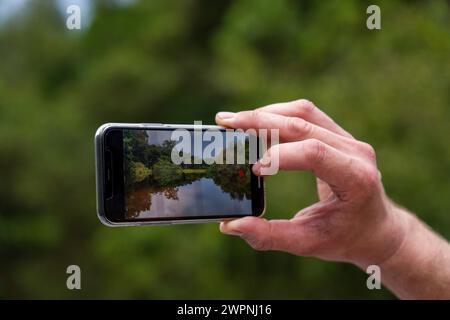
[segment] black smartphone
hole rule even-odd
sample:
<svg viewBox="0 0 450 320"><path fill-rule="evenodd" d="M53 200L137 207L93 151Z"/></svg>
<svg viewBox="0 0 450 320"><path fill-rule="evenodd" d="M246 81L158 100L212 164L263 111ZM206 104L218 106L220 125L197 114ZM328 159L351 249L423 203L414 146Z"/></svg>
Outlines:
<svg viewBox="0 0 450 320"><path fill-rule="evenodd" d="M251 168L260 153L261 144L258 137L248 133L216 126L161 124L131 124L109 123L101 126L95 135L96 157L97 210L100 221L109 226L126 226L141 225L208 222L248 216L262 216L265 209L264 179L253 174Z"/></svg>

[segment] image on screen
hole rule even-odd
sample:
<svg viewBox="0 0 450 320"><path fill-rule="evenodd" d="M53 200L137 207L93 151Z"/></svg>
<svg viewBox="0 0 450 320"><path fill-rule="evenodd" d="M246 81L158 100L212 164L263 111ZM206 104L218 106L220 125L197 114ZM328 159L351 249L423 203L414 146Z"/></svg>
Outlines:
<svg viewBox="0 0 450 320"><path fill-rule="evenodd" d="M177 147L177 141L171 140L172 130L123 130L125 205L125 219L134 220L156 218L182 218L192 216L225 216L252 215L251 186L251 172L247 156L244 164L209 164L204 161L200 164L194 164L194 142L192 141L192 153L184 156L191 158L191 164L174 164L171 157L172 149ZM236 139L226 141L223 131L224 148L212 156L225 158L226 148L233 148L236 152L238 143L248 145L248 141L243 133ZM200 149L204 149L208 143L203 141ZM248 146L244 150L248 155ZM194 135L191 130L192 140Z"/></svg>

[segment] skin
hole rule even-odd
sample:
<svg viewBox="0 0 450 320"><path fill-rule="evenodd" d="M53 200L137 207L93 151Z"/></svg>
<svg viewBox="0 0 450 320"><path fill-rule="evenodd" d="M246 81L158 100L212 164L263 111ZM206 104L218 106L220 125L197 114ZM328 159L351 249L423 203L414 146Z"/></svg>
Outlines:
<svg viewBox="0 0 450 320"><path fill-rule="evenodd" d="M229 128L254 129L279 129L280 143L267 151L262 160L253 166L255 175L261 175L261 166L269 165L272 157L279 153L279 170L309 170L316 176L319 202L297 212L293 218L285 220L248 217L222 222L220 226L221 232L240 237L256 250L278 250L301 256L313 256L327 260L352 263L364 270L370 265L379 265L382 283L400 298L407 299L450 299L450 244L434 232L413 214L393 203L385 193L376 161L375 151L369 144L357 140L309 101L303 100L274 104L253 110L235 113L221 112L216 115L216 123Z"/></svg>

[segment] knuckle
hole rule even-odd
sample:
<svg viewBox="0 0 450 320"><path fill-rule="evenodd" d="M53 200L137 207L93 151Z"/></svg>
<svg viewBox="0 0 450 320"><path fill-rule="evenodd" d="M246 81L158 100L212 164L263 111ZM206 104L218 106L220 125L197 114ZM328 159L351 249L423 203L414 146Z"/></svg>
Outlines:
<svg viewBox="0 0 450 320"><path fill-rule="evenodd" d="M255 238L257 239L248 239L247 241L250 246L255 250L260 251L266 251L270 249L269 241L268 241L265 239Z"/></svg>
<svg viewBox="0 0 450 320"><path fill-rule="evenodd" d="M245 237L246 242L255 250L260 251L264 251L271 250L273 247L273 237L275 236L273 230L273 225L269 223L266 226L264 233L253 234L249 234L249 235Z"/></svg>
<svg viewBox="0 0 450 320"><path fill-rule="evenodd" d="M247 116L247 120L257 127L259 127L260 121L261 123L261 118L262 110L258 109L256 109L254 110L248 111Z"/></svg>
<svg viewBox="0 0 450 320"><path fill-rule="evenodd" d="M360 185L362 190L366 191L367 194L371 194L378 189L381 183L380 176L378 170L374 167L362 166L360 170L358 170L358 179L357 179Z"/></svg>
<svg viewBox="0 0 450 320"><path fill-rule="evenodd" d="M316 108L316 106L310 101L306 99L301 99L294 101L294 103L297 107L299 112L302 114L309 114L313 112Z"/></svg>
<svg viewBox="0 0 450 320"><path fill-rule="evenodd" d="M299 245L299 252L301 255L310 256L319 254L325 249L330 247L330 239L332 238L333 232L335 229L334 225L331 223L331 219L316 218L312 219L306 220L299 222L300 223L305 235L313 235L314 241L305 241ZM330 211L330 215L326 216L332 216Z"/></svg>
<svg viewBox="0 0 450 320"><path fill-rule="evenodd" d="M309 161L316 163L320 163L323 162L326 157L327 153L327 148L325 144L320 141L316 139L310 139L308 140L307 140L305 145L306 149L306 155Z"/></svg>
<svg viewBox="0 0 450 320"><path fill-rule="evenodd" d="M366 171L366 182L367 186L372 187L370 188L377 187L380 185L380 176L378 171L376 168L372 168Z"/></svg>
<svg viewBox="0 0 450 320"><path fill-rule="evenodd" d="M249 114L250 118L254 119L258 119L261 115L262 111L259 109L255 109L250 111L249 110Z"/></svg>
<svg viewBox="0 0 450 320"><path fill-rule="evenodd" d="M287 117L286 122L286 129L293 134L298 138L300 139L307 136L311 135L312 128L313 128L311 124L308 122L302 119L294 117Z"/></svg>
<svg viewBox="0 0 450 320"><path fill-rule="evenodd" d="M369 144L365 142L358 142L357 148L361 151L360 152L364 154L368 159L372 161L376 161L376 152L374 148Z"/></svg>

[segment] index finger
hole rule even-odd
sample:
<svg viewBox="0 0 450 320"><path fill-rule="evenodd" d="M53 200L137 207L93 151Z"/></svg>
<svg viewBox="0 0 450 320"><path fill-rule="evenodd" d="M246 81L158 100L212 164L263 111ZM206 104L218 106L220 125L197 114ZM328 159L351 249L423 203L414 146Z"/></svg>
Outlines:
<svg viewBox="0 0 450 320"><path fill-rule="evenodd" d="M332 132L349 138L353 138L352 135L345 130L340 126L330 117L322 111L317 107L311 101L304 99L301 99L293 101L280 103L271 104L263 107L258 108L258 110L265 112L277 114L285 116L294 117L298 117L316 125L326 129Z"/></svg>

